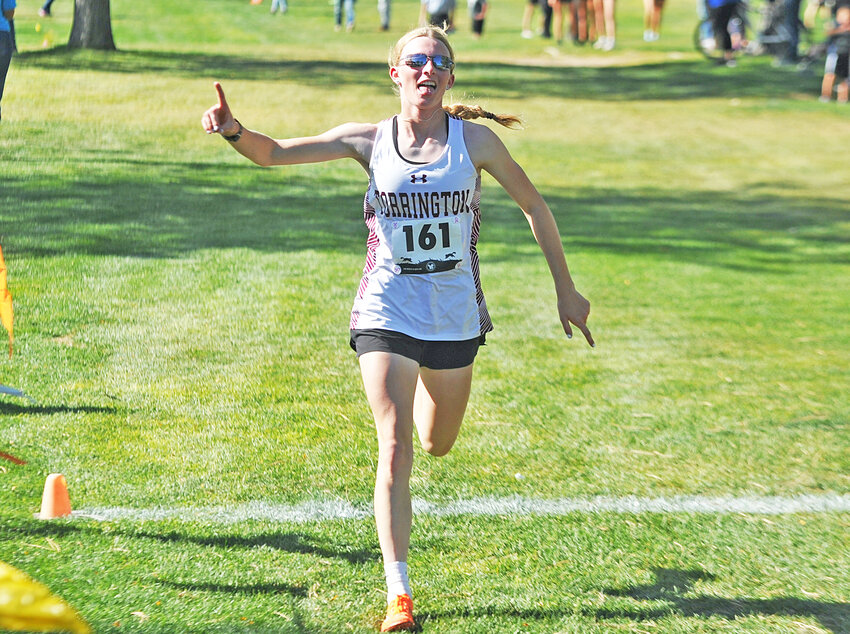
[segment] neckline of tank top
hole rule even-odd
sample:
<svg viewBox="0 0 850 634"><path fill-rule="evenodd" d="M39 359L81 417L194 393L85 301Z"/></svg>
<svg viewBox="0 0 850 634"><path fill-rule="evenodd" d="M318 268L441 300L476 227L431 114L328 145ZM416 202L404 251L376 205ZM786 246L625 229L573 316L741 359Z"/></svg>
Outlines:
<svg viewBox="0 0 850 634"><path fill-rule="evenodd" d="M429 165L441 159L449 149L450 143L450 122L451 118L447 112L446 114L446 125L447 137L446 146L438 157L430 161L419 162L410 160L403 155L398 144L398 115L394 115L392 118L392 137L394 149L399 157L400 158L407 163L413 165Z"/></svg>

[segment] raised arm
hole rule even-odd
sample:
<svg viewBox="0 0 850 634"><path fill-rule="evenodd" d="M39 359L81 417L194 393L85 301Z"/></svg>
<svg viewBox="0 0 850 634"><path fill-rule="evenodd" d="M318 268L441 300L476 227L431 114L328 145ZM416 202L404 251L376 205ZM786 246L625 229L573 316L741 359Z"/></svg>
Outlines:
<svg viewBox="0 0 850 634"><path fill-rule="evenodd" d="M352 157L367 169L376 128L374 124L347 123L315 136L275 140L264 134L247 129L233 116L220 83L214 83L219 101L202 115L202 126L208 134L221 134L241 154L260 166L286 165L321 162Z"/></svg>
<svg viewBox="0 0 850 634"><path fill-rule="evenodd" d="M560 320L567 336L572 337L572 323L582 332L589 345L596 346L587 324L591 305L576 289L568 269L562 243L554 217L545 201L522 169L511 156L507 149L497 135L487 127L475 124L466 124L466 140L471 155L477 167L490 173L521 208L543 253L555 283Z"/></svg>

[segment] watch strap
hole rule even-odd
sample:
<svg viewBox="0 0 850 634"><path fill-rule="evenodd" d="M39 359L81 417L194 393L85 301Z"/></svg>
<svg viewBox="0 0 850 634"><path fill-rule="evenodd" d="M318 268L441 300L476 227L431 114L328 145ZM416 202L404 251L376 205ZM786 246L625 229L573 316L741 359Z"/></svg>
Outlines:
<svg viewBox="0 0 850 634"><path fill-rule="evenodd" d="M223 138L228 141L232 143L237 142L241 137L244 131L242 124L236 119L233 120L238 124L238 129L236 133L232 135L226 135L222 134Z"/></svg>

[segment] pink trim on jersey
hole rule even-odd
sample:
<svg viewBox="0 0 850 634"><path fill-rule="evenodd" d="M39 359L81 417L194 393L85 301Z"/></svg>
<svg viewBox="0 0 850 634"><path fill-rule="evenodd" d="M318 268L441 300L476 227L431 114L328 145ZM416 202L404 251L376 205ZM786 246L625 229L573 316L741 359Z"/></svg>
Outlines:
<svg viewBox="0 0 850 634"><path fill-rule="evenodd" d="M493 325L486 304L480 279L479 257L477 251L477 243L480 231L481 217L480 209L481 189L481 178L479 173L476 183L474 195L471 204L471 210L473 214L473 221L471 229L470 252L470 263L476 291L476 299L479 309L480 333L485 334L493 329Z"/></svg>
<svg viewBox="0 0 850 634"><path fill-rule="evenodd" d="M362 298L365 292L369 282L369 275L373 269L376 263L376 250L379 244L379 240L376 229L376 219L374 207L369 202L369 187L364 197L364 220L369 232L366 243L367 249L366 261L364 267L363 275L360 282L356 296L357 299ZM350 322L350 329L356 329L359 315L358 311L352 311Z"/></svg>

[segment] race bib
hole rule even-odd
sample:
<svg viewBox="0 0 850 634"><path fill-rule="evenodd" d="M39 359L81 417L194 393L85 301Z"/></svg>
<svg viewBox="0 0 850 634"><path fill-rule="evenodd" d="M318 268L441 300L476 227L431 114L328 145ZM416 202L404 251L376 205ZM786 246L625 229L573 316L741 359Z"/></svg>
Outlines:
<svg viewBox="0 0 850 634"><path fill-rule="evenodd" d="M392 240L391 244L395 274L432 274L452 270L462 262L462 240L461 223L458 218L436 220L431 219L409 222L394 222L392 226Z"/></svg>

